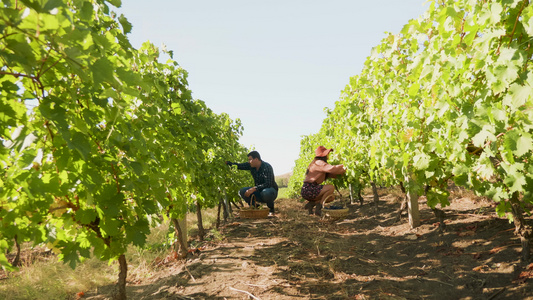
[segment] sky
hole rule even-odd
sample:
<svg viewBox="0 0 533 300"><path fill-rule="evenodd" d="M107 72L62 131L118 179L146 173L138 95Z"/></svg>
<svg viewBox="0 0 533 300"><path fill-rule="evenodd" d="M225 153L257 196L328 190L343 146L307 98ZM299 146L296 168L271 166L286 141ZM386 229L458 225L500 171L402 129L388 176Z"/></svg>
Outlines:
<svg viewBox="0 0 533 300"><path fill-rule="evenodd" d="M122 0L122 7L114 10L126 17L134 27L128 37L134 48L140 48L143 42L149 41L158 47L165 47L174 52L174 60L188 72L188 84L194 98L202 100L216 113L226 113L233 119L240 119L244 128L243 134L239 141L247 148L257 150L264 161L272 165L276 176L291 172L299 156L301 136L317 133L326 115L325 108L333 108L351 77L359 74L373 47L377 46L388 32L397 34L408 21L424 13L428 6L425 0L333 0L326 1L312 0L224 0L151 0ZM248 158L242 157L238 162L245 162Z"/></svg>

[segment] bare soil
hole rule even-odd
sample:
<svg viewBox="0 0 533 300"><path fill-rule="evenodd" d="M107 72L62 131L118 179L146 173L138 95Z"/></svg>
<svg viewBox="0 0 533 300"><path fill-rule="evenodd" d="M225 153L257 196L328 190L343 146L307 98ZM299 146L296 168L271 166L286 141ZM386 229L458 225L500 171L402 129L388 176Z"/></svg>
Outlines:
<svg viewBox="0 0 533 300"><path fill-rule="evenodd" d="M237 215L220 229L225 237L221 243L206 242L192 252L186 261L167 260L161 262L158 273L152 277L141 282L130 282L127 287L128 299L533 299L533 266L520 262L520 242L513 232L515 227L506 219L497 217L490 202L463 196L456 196L444 210L446 214L445 231L439 232L436 218L423 199L420 200L421 226L411 229L405 212L398 221L399 200L397 196L384 189L380 193L379 209L376 211L371 195L365 195L365 205L349 204L349 215L342 219L311 217L303 208L304 203L294 199L276 199L277 216L264 219L240 219ZM109 286L84 294L87 299L107 299L114 287ZM526 219L531 223L531 216Z"/></svg>

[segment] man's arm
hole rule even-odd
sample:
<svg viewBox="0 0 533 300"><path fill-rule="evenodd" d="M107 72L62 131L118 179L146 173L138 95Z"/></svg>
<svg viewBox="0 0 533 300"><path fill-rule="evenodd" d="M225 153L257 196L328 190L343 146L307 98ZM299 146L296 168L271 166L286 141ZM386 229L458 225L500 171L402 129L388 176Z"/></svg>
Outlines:
<svg viewBox="0 0 533 300"><path fill-rule="evenodd" d="M240 170L251 170L251 166L250 163L247 162L243 163L236 163L228 161L226 161L225 164L231 166L235 165Z"/></svg>
<svg viewBox="0 0 533 300"><path fill-rule="evenodd" d="M246 162L244 163L234 163L234 165L236 165L239 170L251 170L251 166L250 163Z"/></svg>

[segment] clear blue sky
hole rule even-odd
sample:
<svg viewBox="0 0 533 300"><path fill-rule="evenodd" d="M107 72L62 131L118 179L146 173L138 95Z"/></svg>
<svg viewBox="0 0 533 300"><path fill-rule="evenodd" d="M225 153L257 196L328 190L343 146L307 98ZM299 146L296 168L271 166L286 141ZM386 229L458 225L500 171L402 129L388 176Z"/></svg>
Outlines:
<svg viewBox="0 0 533 300"><path fill-rule="evenodd" d="M244 133L240 141L245 146L259 151L263 160L271 163L277 176L291 171L299 154L301 136L317 133L325 116L324 107L333 108L350 77L359 74L372 48L378 45L387 32L398 33L408 20L417 18L428 8L424 0L331 0L327 1L309 0L273 0L265 1L243 0L198 0L194 1L172 0L123 0L122 7L117 11L124 14L134 27L128 38L136 49L147 40L159 47L166 45L167 49L174 51L174 59L189 73L188 82L194 98L203 100L216 113L227 112L232 119L240 119L244 127Z"/></svg>

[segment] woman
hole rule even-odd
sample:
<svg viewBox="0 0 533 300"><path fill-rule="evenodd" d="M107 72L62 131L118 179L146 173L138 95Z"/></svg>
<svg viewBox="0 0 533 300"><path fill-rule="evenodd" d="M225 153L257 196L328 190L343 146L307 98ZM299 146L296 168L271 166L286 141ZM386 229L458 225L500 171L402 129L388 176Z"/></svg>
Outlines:
<svg viewBox="0 0 533 300"><path fill-rule="evenodd" d="M343 165L331 165L327 163L327 161L329 154L334 149L327 149L323 146L319 146L315 151L315 159L309 164L301 191L301 196L305 199L309 201L304 207L309 210L309 214L313 214L313 209L316 205L315 215L321 216L321 211L324 204L334 201L334 186L330 184L324 185L320 185L328 178L334 178L338 175L344 174L346 171Z"/></svg>

